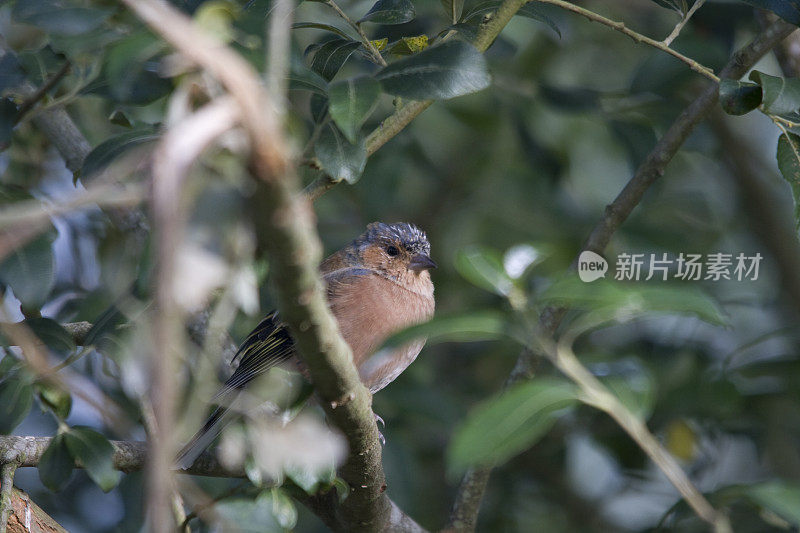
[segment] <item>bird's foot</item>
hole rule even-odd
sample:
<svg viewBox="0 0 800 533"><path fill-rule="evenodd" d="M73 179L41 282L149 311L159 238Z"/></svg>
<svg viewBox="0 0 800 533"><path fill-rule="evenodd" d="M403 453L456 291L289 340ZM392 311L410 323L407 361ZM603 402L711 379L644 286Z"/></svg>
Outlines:
<svg viewBox="0 0 800 533"><path fill-rule="evenodd" d="M377 414L373 412L374 417L376 422L376 425L382 426L384 429L386 426L385 421ZM379 429L378 432L378 436L379 440L384 447L386 444L386 440L384 436Z"/></svg>

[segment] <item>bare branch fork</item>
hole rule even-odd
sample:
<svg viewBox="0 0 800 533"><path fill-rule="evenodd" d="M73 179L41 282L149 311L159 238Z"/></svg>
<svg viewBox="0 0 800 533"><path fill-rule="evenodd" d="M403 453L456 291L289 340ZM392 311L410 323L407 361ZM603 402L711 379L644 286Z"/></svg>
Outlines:
<svg viewBox="0 0 800 533"><path fill-rule="evenodd" d="M662 137L630 180L612 203L608 205L603 216L594 228L581 250L590 250L601 254L613 235L639 203L650 186L662 176L666 167L697 125L705 119L718 101L718 83L712 83L683 111ZM491 467L474 468L466 473L459 488L451 515L450 527L455 531L474 531L481 500L491 472ZM770 25L746 46L735 54L720 74L720 78L739 79L765 54L798 28L779 19ZM532 378L542 354L524 348L519 357L506 383L509 386ZM548 307L542 313L539 325L541 331L548 336L554 335L566 312L566 308ZM703 503L696 499L698 515L716 525L718 531L724 531L727 524L716 512L709 514ZM617 420L626 430L630 429ZM549 0L544 0L550 3L561 3Z"/></svg>

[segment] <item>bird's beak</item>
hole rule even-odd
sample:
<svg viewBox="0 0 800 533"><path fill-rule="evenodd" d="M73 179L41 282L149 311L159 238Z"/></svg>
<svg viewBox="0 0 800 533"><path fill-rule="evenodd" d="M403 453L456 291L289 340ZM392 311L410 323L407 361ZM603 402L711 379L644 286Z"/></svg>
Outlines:
<svg viewBox="0 0 800 533"><path fill-rule="evenodd" d="M422 254L413 255L408 266L409 269L417 272L437 268L436 264L428 255Z"/></svg>

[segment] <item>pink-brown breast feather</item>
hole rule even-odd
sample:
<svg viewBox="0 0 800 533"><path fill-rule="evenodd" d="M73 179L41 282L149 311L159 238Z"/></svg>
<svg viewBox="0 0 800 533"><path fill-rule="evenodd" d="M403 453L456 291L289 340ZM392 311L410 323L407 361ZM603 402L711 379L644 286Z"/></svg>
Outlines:
<svg viewBox="0 0 800 533"><path fill-rule="evenodd" d="M353 352L354 361L366 386L375 392L390 382L415 359L424 344L424 340L410 343L391 352L373 356L374 352L392 334L408 326L428 320L433 315L434 305L431 284L430 295L423 295L407 290L389 279L362 269L348 268L329 273L325 276L331 309L338 321L341 333Z"/></svg>

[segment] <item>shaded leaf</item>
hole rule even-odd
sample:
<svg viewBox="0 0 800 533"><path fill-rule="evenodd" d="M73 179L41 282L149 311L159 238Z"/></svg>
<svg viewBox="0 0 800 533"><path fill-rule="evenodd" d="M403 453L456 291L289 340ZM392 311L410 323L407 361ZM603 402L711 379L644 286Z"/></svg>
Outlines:
<svg viewBox="0 0 800 533"><path fill-rule="evenodd" d="M426 49L415 55L400 59L379 71L375 77L380 81L385 91L391 94L415 100L432 99L446 99L471 93L487 88L491 81L484 56L475 48L466 42L452 40Z"/></svg>
<svg viewBox="0 0 800 533"><path fill-rule="evenodd" d="M520 8L514 15L520 16L541 22L545 24L553 30L560 38L561 34L560 30L553 20L543 12L540 6L533 3L527 3ZM468 22L496 12L499 8L502 2L498 0L490 0L481 3L473 7L463 18L463 22Z"/></svg>
<svg viewBox="0 0 800 533"><path fill-rule="evenodd" d="M800 136L794 133L789 132L780 136L778 142L776 155L779 169L783 177L789 184L793 194L795 205L795 221L796 229L800 229Z"/></svg>
<svg viewBox="0 0 800 533"><path fill-rule="evenodd" d="M476 246L470 246L457 253L455 264L457 271L466 279L475 285L481 288L505 297L512 293L515 287L513 279L509 276L504 267L502 258L499 252L488 248Z"/></svg>
<svg viewBox="0 0 800 533"><path fill-rule="evenodd" d="M284 531L278 523L273 513L271 502L264 498L258 498L254 500L239 498L229 498L215 505L215 517L218 521L217 529L234 533L258 533Z"/></svg>
<svg viewBox="0 0 800 533"><path fill-rule="evenodd" d="M795 25L800 25L800 1L796 0L740 0L745 3L758 8L767 10L772 12L788 22Z"/></svg>
<svg viewBox="0 0 800 533"><path fill-rule="evenodd" d="M321 123L328 113L329 105L329 99L321 94L314 93L309 100L309 103L312 120L317 124Z"/></svg>
<svg viewBox="0 0 800 533"><path fill-rule="evenodd" d="M4 150L10 142L15 124L17 119L17 113L18 109L14 101L8 98L0 98L0 151Z"/></svg>
<svg viewBox="0 0 800 533"><path fill-rule="evenodd" d="M33 389L29 375L21 370L16 370L5 375L0 382L0 434L10 434L24 419L30 411L33 400ZM8 354L4 360L9 357Z"/></svg>
<svg viewBox="0 0 800 533"><path fill-rule="evenodd" d="M564 379L552 378L540 378L530 382L521 384L509 389L499 396L483 403L473 411L456 431L448 450L448 470L452 473L459 473L474 465L486 466L502 463L530 447L549 431L559 416L559 411L579 403L577 387Z"/></svg>
<svg viewBox="0 0 800 533"><path fill-rule="evenodd" d="M733 115L743 115L755 109L761 104L762 96L762 88L757 84L727 79L721 79L719 86L719 97L721 106L726 113Z"/></svg>
<svg viewBox="0 0 800 533"><path fill-rule="evenodd" d="M366 148L363 139L354 144L350 143L342 132L332 124L328 124L323 129L314 147L314 152L322 167L334 181L345 181L352 184L359 180L366 164Z"/></svg>
<svg viewBox="0 0 800 533"><path fill-rule="evenodd" d="M758 71L752 71L748 77L757 83L761 86L763 95L763 107L766 112L771 114L792 116L797 114L800 109L800 79L794 78L784 78L767 75Z"/></svg>
<svg viewBox="0 0 800 533"><path fill-rule="evenodd" d="M0 281L11 287L15 295L27 308L38 308L45 303L54 283L54 261L52 245L56 237L55 231L48 231L31 241L23 247L15 249L0 265Z"/></svg>
<svg viewBox="0 0 800 533"><path fill-rule="evenodd" d="M750 486L744 487L745 494L752 500L759 505L777 514L789 522L796 527L800 526L800 492L800 485L795 482L784 481L780 480L772 480L766 482Z"/></svg>
<svg viewBox="0 0 800 533"><path fill-rule="evenodd" d="M660 6L678 12L682 17L688 9L686 0L651 0L656 4Z"/></svg>
<svg viewBox="0 0 800 533"><path fill-rule="evenodd" d="M557 280L537 297L537 301L547 305L551 304L592 311L599 322L633 318L650 313L673 313L693 315L712 324L725 325L727 321L719 305L710 297L698 289L683 284L644 284L632 285L604 279L599 279L590 283L581 282L577 276L573 275Z"/></svg>
<svg viewBox="0 0 800 533"><path fill-rule="evenodd" d="M41 341L50 348L58 352L70 352L75 350L76 346L69 332L56 321L45 317L37 317L39 318L26 319L25 323Z"/></svg>
<svg viewBox="0 0 800 533"><path fill-rule="evenodd" d="M70 478L74 467L74 462L67 448L64 435L60 434L55 436L41 457L38 466L38 470L39 478L46 487L52 491L59 491L66 485Z"/></svg>
<svg viewBox="0 0 800 533"><path fill-rule="evenodd" d="M321 45L317 50L311 63L311 69L329 82L338 72L353 52L361 46L360 42L344 39L334 39Z"/></svg>
<svg viewBox="0 0 800 533"><path fill-rule="evenodd" d="M357 22L364 22L366 21L383 24L402 24L413 20L416 14L414 6L410 0L378 0L362 18Z"/></svg>
<svg viewBox="0 0 800 533"><path fill-rule="evenodd" d="M331 84L329 91L330 106L329 106L331 117L350 142L354 144L358 141L358 135L361 127L377 105L380 92L380 84L374 79L367 77L360 77Z"/></svg>
<svg viewBox="0 0 800 533"><path fill-rule="evenodd" d="M11 51L6 51L4 55L0 59L0 93L8 89L12 89L18 87L26 78L25 73L18 59L16 54Z"/></svg>
<svg viewBox="0 0 800 533"><path fill-rule="evenodd" d="M327 24L312 22L299 22L292 24L291 29L305 29L310 28L319 29L334 33L345 39L351 40L354 39L343 30L334 26Z"/></svg>
<svg viewBox="0 0 800 533"><path fill-rule="evenodd" d="M86 33L99 26L111 15L112 11L108 9L66 6L59 0L25 0L16 2L12 11L12 15L15 20L38 27L50 33L61 35L78 35Z"/></svg>
<svg viewBox="0 0 800 533"><path fill-rule="evenodd" d="M109 50L104 73L110 96L118 102L143 105L152 102L167 94L173 88L170 80L161 77L158 72L157 56L166 49L164 42L149 32L140 32L125 38L114 44Z"/></svg>
<svg viewBox="0 0 800 533"><path fill-rule="evenodd" d="M428 345L444 342L463 342L492 340L507 337L512 333L511 326L511 318L503 313L492 311L473 311L463 313L447 315L436 315L428 322L412 326L401 331L388 338L384 344L384 348L394 348L416 339L426 338Z"/></svg>
<svg viewBox="0 0 800 533"><path fill-rule="evenodd" d="M441 3L449 20L454 24L456 24L460 18L462 13L464 4L464 0L441 0Z"/></svg>
<svg viewBox="0 0 800 533"><path fill-rule="evenodd" d="M75 426L64 434L66 445L73 458L78 461L86 470L90 478L105 492L114 488L120 480L121 473L113 468L113 460L114 448L107 438L89 427Z"/></svg>
<svg viewBox="0 0 800 533"><path fill-rule="evenodd" d="M84 161L81 171L82 178L89 178L103 170L115 160L122 155L133 148L153 142L157 140L159 136L155 129L147 127L138 129L115 136L108 139L93 149L88 155Z"/></svg>
<svg viewBox="0 0 800 533"><path fill-rule="evenodd" d="M45 381L40 381L36 383L39 400L43 407L51 410L59 419L63 420L68 417L72 406L72 397L68 392L59 387Z"/></svg>

